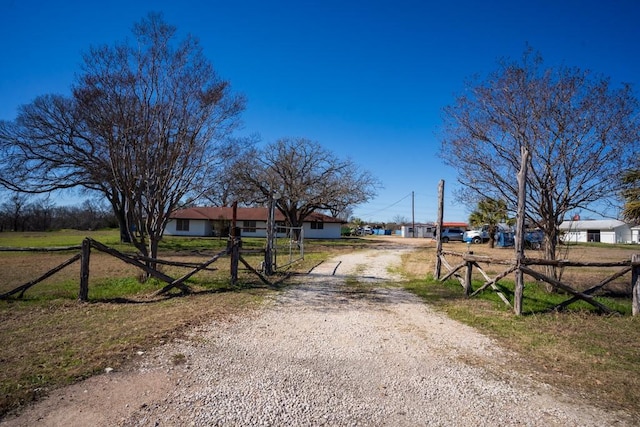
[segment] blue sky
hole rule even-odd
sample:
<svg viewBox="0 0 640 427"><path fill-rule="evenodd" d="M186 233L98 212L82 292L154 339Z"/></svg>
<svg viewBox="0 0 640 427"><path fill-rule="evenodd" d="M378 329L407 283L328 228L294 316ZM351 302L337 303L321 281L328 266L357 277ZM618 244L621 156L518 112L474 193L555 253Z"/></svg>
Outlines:
<svg viewBox="0 0 640 427"><path fill-rule="evenodd" d="M401 1L216 1L64 1L0 0L0 120L14 120L18 107L45 93L68 94L83 53L92 45L110 44L131 37L131 26L150 12L162 12L166 21L177 27L180 35L190 33L199 38L206 54L222 77L229 80L235 90L244 93L249 101L240 135L259 133L265 143L281 137L305 137L317 141L340 157L352 159L378 177L384 186L374 200L355 209L354 214L365 220L390 222L395 216L412 217L411 193L415 193L415 221L420 222L436 220L438 181L445 179L445 221L465 221L474 206L456 201L452 191L458 186L455 172L443 165L437 155L440 145L438 134L442 108L453 102L454 96L462 91L465 79L475 74L484 75L496 69L499 57L519 58L527 43L542 54L547 65L566 64L610 76L614 85L624 81L634 85L637 96L640 79L640 2L633 0L609 1Z"/></svg>

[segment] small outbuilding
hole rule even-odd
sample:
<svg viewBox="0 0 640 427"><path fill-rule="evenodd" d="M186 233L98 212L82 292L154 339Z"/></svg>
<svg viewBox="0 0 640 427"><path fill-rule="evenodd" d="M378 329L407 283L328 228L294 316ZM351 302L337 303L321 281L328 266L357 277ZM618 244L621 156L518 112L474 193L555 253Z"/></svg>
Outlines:
<svg viewBox="0 0 640 427"><path fill-rule="evenodd" d="M566 242L599 242L612 244L619 243L638 243L638 227L634 227L622 221L613 219L605 219L601 220L578 220L564 221L560 226L560 230L563 234L561 239Z"/></svg>
<svg viewBox="0 0 640 427"><path fill-rule="evenodd" d="M398 234L402 237L407 238L436 238L436 232L437 224L433 222L429 222L427 223L416 223L415 227L411 225L406 225L402 226ZM459 228L463 230L468 229L468 224L463 222L443 222L443 228Z"/></svg>
<svg viewBox="0 0 640 427"><path fill-rule="evenodd" d="M432 223L428 223L426 224L415 224L415 226L403 225L400 230L400 236L407 238L435 238L436 225Z"/></svg>

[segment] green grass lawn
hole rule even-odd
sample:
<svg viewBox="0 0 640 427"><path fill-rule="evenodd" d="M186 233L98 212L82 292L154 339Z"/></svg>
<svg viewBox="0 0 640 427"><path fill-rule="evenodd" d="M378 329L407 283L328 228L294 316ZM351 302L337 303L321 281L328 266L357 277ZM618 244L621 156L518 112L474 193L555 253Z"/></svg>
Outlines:
<svg viewBox="0 0 640 427"><path fill-rule="evenodd" d="M0 232L0 247L17 248L27 248L64 247L81 245L84 238L89 237L106 245L118 249L125 249L134 250L133 246L120 243L119 229L106 229L93 231L67 230L44 232ZM226 248L228 238L212 237L164 236L160 244L160 251L191 251L209 249ZM355 248L372 244L365 239L348 237L339 239L320 239L306 240L311 251L315 248L337 248L348 247ZM263 249L265 242L265 238L243 238L243 249Z"/></svg>
<svg viewBox="0 0 640 427"><path fill-rule="evenodd" d="M109 229L105 230L89 231L72 230L68 230L45 232L4 232L0 233L0 247L12 247L19 248L32 247L36 248L51 247L63 247L80 245L85 237L89 237L107 245L119 245L120 241L119 231L115 229Z"/></svg>

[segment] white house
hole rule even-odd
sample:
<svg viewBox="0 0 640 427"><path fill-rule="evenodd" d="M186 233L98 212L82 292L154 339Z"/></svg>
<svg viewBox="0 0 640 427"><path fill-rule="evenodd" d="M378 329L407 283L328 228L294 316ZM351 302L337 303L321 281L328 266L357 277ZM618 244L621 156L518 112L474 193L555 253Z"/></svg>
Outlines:
<svg viewBox="0 0 640 427"><path fill-rule="evenodd" d="M227 236L233 216L233 207L195 207L176 211L172 214L165 230L165 235L206 237L209 236ZM266 237L266 233L268 214L267 208L246 208L238 207L236 214L236 226L240 229L241 237ZM314 212L307 217L303 223L303 238L321 238L332 239L341 237L342 220L319 213ZM275 217L278 236L285 236L286 232L284 216L276 210Z"/></svg>
<svg viewBox="0 0 640 427"><path fill-rule="evenodd" d="M615 243L638 243L638 233L639 227L632 227L628 224L622 221L609 219L603 220L579 220L565 221L560 225L560 229L563 234L563 240L566 242L598 242L614 244Z"/></svg>

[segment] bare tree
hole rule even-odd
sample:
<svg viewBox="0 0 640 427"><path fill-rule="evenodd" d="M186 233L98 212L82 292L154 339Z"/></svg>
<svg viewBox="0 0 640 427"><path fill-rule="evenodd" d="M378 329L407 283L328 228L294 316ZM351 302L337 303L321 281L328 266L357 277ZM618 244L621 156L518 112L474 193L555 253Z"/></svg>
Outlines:
<svg viewBox="0 0 640 427"><path fill-rule="evenodd" d="M530 172L527 179L527 219L545 232L544 250L547 258L555 259L560 224L568 212L580 208L593 211L595 203L616 196L617 177L621 162L637 149L639 138L638 123L633 120L638 104L628 84L614 90L607 79L576 69L566 67L543 69L541 57L526 49L521 63L501 61L499 69L483 81L469 83L466 93L445 109L444 134L441 155L445 162L458 171L459 181L466 189L466 196L478 199L486 197L507 201L509 211L515 211L518 189L516 178L520 162L520 147L526 146L532 154Z"/></svg>
<svg viewBox="0 0 640 427"><path fill-rule="evenodd" d="M411 222L407 217L399 214L393 217L392 222L401 226L404 225L410 224Z"/></svg>
<svg viewBox="0 0 640 427"><path fill-rule="evenodd" d="M0 210L1 210L10 231L24 231L26 222L26 208L28 205L29 199L27 195L19 192L12 192L0 206Z"/></svg>
<svg viewBox="0 0 640 427"><path fill-rule="evenodd" d="M18 192L1 192L0 197L0 232L9 231L42 231L62 229L70 229L91 230L101 228L113 228L116 224L113 213L107 205L88 200L80 206L56 206L49 196L37 198L29 194Z"/></svg>
<svg viewBox="0 0 640 427"><path fill-rule="evenodd" d="M219 151L219 167L212 169L209 177L205 178L205 182L206 186L201 197L216 206L231 206L238 198L238 194L243 193L242 184L235 179L234 174L234 168L246 158L254 153L256 144L259 140L259 135L253 135L249 137L236 137L230 138L223 143Z"/></svg>
<svg viewBox="0 0 640 427"><path fill-rule="evenodd" d="M46 195L46 196L33 201L28 207L28 219L31 224L30 229L35 230L43 230L41 231L51 230L53 225L54 212L56 208L55 203L51 201L50 195Z"/></svg>
<svg viewBox="0 0 640 427"><path fill-rule="evenodd" d="M353 208L354 207L350 206L345 208L341 211L339 211L333 216L344 221L345 222L349 222L349 220L353 215Z"/></svg>
<svg viewBox="0 0 640 427"><path fill-rule="evenodd" d="M288 223L293 227L301 226L305 218L314 211L327 211L334 214L345 211L352 206L368 201L375 195L380 182L367 171L362 171L352 161L339 159L316 142L303 138L289 139L285 138L268 145L262 150L255 149L234 168L236 178L244 189L241 200L252 203L267 203L277 193L276 207L285 217Z"/></svg>
<svg viewBox="0 0 640 427"><path fill-rule="evenodd" d="M175 28L165 23L159 15L151 14L134 26L135 43L91 48L84 58L82 72L74 85L72 98L50 95L41 97L21 109L15 123L0 123L0 145L5 154L12 154L4 165L5 186L33 192L80 186L101 192L110 202L121 226L121 235L133 242L144 255L156 256L158 244L170 215L187 196L201 193L200 185L217 164L221 146L216 144L231 132L244 105L244 98L231 94L228 82L220 79L204 56L197 40L191 37L175 42Z"/></svg>

